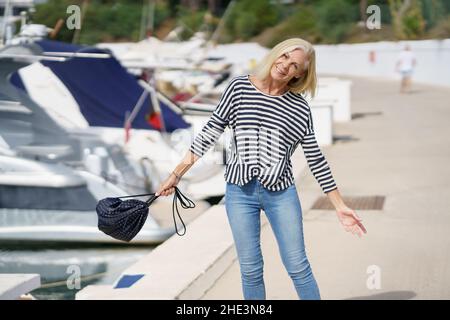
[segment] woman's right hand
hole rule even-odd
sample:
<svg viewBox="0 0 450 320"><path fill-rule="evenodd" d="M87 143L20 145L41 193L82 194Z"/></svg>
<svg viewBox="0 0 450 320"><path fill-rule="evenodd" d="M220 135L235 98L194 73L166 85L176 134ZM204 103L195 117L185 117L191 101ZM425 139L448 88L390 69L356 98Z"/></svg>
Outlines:
<svg viewBox="0 0 450 320"><path fill-rule="evenodd" d="M174 187L178 184L179 180L175 175L174 173L171 173L169 177L162 183L160 185L155 195L158 196L167 196L174 193L175 192L175 188Z"/></svg>

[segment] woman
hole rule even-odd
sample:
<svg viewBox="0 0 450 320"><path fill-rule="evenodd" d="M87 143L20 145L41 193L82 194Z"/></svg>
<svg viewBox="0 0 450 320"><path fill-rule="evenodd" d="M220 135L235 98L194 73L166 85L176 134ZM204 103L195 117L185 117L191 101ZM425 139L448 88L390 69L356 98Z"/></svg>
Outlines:
<svg viewBox="0 0 450 320"><path fill-rule="evenodd" d="M275 46L257 66L253 75L238 76L232 79L225 90L212 116L194 140L182 162L177 166L167 180L161 184L157 193L164 196L170 195L183 175L217 140L227 125L233 130L231 153L225 169L226 190L225 201L227 214L237 251L240 266L243 294L245 299L265 299L265 288L263 278L263 261L260 244L260 209L264 210L276 237L283 262L293 282L300 299L320 299L320 293L307 258L304 245L301 206L295 184L290 158L298 144L302 145L309 167L322 189L336 209L337 215L345 230L361 237L366 231L356 213L345 205L337 188L326 160L316 142L310 108L302 95L308 93L313 96L316 88L315 53L310 43L298 38L292 38L282 42Z"/></svg>

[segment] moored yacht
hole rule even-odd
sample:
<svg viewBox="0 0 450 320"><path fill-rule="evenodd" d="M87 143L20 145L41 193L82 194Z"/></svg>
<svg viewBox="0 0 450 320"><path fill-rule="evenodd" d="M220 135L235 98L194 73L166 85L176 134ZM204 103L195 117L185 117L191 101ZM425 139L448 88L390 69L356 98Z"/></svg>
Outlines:
<svg viewBox="0 0 450 320"><path fill-rule="evenodd" d="M125 191L89 172L70 168L60 163L45 163L17 157L5 156L0 156L0 242L64 242L87 243L122 243L104 234L98 230L95 208L98 201L106 197L117 197L126 195ZM131 243L136 244L152 244L161 243L173 234L173 230L161 228L150 213L143 228Z"/></svg>

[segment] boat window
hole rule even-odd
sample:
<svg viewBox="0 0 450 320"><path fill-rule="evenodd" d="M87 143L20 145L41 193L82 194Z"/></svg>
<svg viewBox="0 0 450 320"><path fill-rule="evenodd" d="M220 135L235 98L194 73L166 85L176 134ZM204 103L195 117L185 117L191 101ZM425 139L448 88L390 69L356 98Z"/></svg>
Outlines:
<svg viewBox="0 0 450 320"><path fill-rule="evenodd" d="M0 208L32 209L55 210L93 211L95 211L97 201L87 188L86 186L81 186L61 188L40 187L14 186L0 185Z"/></svg>

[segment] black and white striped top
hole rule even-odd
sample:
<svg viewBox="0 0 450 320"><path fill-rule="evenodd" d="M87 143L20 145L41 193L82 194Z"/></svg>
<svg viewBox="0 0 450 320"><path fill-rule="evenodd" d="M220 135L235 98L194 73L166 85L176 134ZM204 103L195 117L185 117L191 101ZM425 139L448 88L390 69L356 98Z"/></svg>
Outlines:
<svg viewBox="0 0 450 320"><path fill-rule="evenodd" d="M289 91L282 95L275 96L263 93L252 84L248 75L243 75L232 78L222 95L218 105L211 117L191 144L190 151L199 156L203 156L218 139L228 125L232 136L226 163L225 176L225 181L243 186L255 176L266 189L273 191L281 191L294 183L292 168L291 157L298 145L301 144L311 171L325 193L337 188L328 164L317 143L314 132L310 107L300 93L296 94Z"/></svg>

